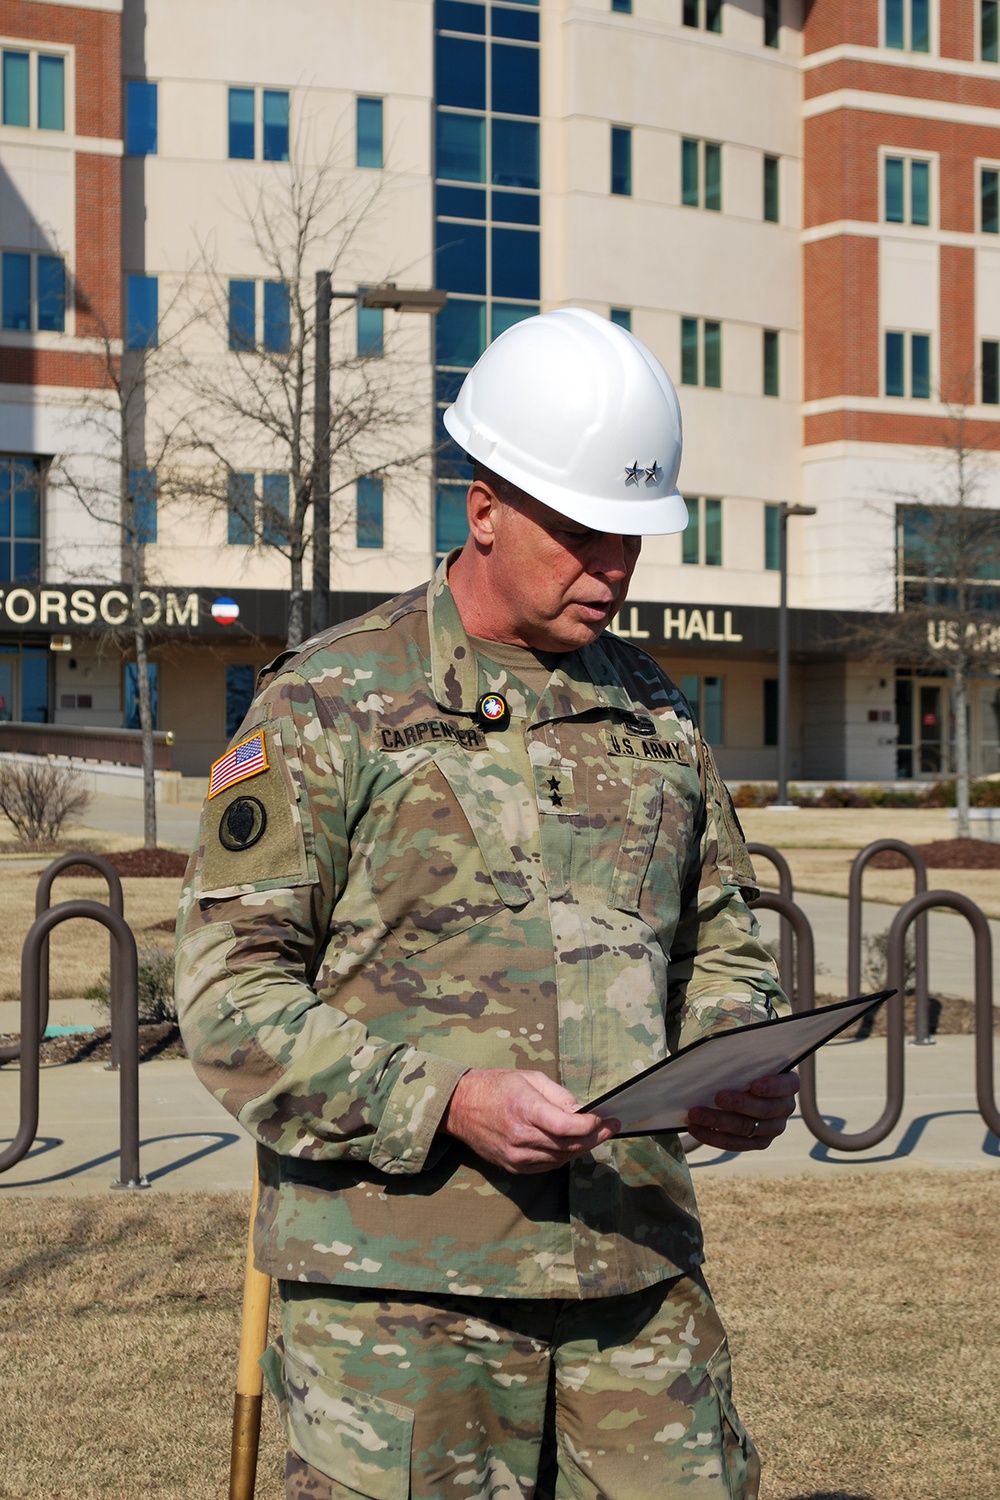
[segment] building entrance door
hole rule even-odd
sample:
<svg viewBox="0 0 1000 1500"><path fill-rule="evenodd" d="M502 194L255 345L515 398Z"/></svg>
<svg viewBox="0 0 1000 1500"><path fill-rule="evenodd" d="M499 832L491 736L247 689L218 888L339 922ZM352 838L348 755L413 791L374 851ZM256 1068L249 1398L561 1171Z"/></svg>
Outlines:
<svg viewBox="0 0 1000 1500"><path fill-rule="evenodd" d="M901 674L896 681L897 757L897 776L902 779L933 777L949 774L951 769L950 694L947 679L934 680Z"/></svg>

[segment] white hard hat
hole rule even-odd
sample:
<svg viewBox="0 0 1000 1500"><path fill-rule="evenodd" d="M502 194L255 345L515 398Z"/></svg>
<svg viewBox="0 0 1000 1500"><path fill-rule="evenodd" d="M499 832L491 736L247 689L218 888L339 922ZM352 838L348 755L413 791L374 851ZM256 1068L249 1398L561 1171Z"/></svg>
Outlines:
<svg viewBox="0 0 1000 1500"><path fill-rule="evenodd" d="M656 357L629 332L588 310L568 307L526 319L510 327L492 343L466 377L455 402L443 415L448 434L472 457L547 506L585 526L617 535L661 534L682 531L689 515L676 486L682 451L682 424L677 392Z"/></svg>

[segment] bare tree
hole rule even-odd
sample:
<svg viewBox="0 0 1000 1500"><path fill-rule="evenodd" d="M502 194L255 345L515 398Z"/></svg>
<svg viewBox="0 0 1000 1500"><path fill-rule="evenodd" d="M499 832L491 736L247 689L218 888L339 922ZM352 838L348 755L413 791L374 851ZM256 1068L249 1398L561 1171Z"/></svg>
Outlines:
<svg viewBox="0 0 1000 1500"><path fill-rule="evenodd" d="M188 426L193 459L192 494L223 514L236 536L250 548L278 554L287 562L289 584L288 645L300 644L306 625L305 565L310 548L318 466L328 442L332 538L343 534L353 518L352 494L359 478L425 472L430 448L425 359L413 362L400 342L392 348L377 330L368 343L356 339L354 297L335 301L331 327L329 424L316 431L317 312L316 271L329 270L332 280L356 287L357 263L373 264L381 188L367 179L335 172L328 155L318 167L293 164L269 178L254 202L243 204L243 222L259 275L234 285L205 246L199 271L202 289L201 315L209 327L216 353L191 360L185 378L193 399ZM257 486L258 472L275 482Z"/></svg>

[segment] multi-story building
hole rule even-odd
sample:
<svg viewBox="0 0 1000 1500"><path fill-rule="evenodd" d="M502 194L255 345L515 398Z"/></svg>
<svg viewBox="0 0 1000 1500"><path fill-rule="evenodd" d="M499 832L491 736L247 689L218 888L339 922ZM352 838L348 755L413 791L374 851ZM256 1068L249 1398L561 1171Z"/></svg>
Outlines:
<svg viewBox="0 0 1000 1500"><path fill-rule="evenodd" d="M433 319L335 302L334 351L378 358L408 380L407 439L415 449L443 439L439 415L486 342L520 317L558 305L585 305L629 327L661 357L680 390L687 437L681 479L692 519L682 536L648 539L618 630L660 658L688 692L729 778L775 775L781 504L815 508L787 520L793 776L878 779L938 773L949 762L948 678L859 649L849 621L894 610L913 562L909 518L938 497L960 409L965 439L979 456L980 500L1000 506L1000 114L997 0L372 0L226 3L0 0L0 716L98 725L129 721L135 671L106 633L127 611L119 544L60 476L101 387L101 358L174 346L221 381L254 349L281 354L290 293L259 230L290 185L321 173L340 203L366 204L347 245L332 227L316 237L314 270L333 265L335 294L382 283L447 289L448 305ZM238 717L258 667L283 644L290 572L272 542L291 499L283 465L262 439L227 457L231 504L155 474L155 441L135 449L160 726L176 732L175 765L201 773ZM464 457L442 445L434 471L386 469L376 441L368 471L334 497L333 602L340 617L418 581L463 534ZM1000 770L998 678L984 669L972 692L973 770ZM153 403L186 386L176 362Z"/></svg>

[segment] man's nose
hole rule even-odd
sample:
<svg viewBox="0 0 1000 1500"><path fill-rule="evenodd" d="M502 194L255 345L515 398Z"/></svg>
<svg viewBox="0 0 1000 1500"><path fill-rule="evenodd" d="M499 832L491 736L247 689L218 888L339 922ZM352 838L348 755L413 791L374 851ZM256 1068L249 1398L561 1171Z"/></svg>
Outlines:
<svg viewBox="0 0 1000 1500"><path fill-rule="evenodd" d="M604 576L613 579L620 579L627 574L631 565L627 538L622 535L602 533L592 555L592 569Z"/></svg>

